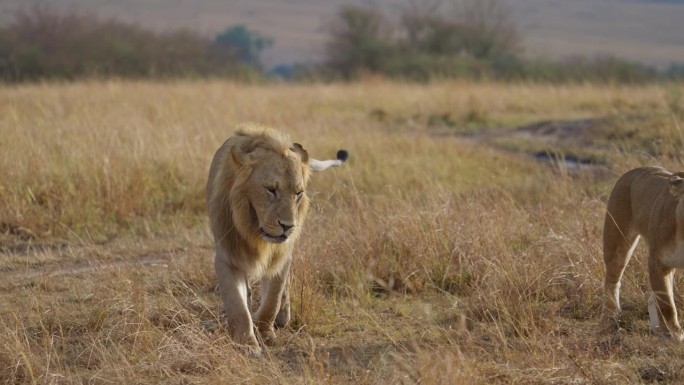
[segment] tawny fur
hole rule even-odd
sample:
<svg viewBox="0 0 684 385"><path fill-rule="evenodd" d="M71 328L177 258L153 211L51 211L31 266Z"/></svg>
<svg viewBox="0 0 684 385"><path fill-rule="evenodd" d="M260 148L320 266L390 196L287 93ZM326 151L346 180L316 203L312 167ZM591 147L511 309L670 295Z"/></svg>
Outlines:
<svg viewBox="0 0 684 385"><path fill-rule="evenodd" d="M262 126L249 125L242 127L218 149L211 164L206 190L207 207L216 246L215 263L219 287L227 322L235 342L248 347L252 353L260 353L260 348L253 330L254 325L266 341L275 339L274 326L285 326L290 319L290 309L288 289L288 278L293 246L299 235L309 207L309 200L305 192L311 173L308 154L299 144L291 142L289 138L281 132ZM261 278L261 303L252 320L249 308L249 281ZM311 159L316 164L340 165L343 161L333 163Z"/></svg>
<svg viewBox="0 0 684 385"><path fill-rule="evenodd" d="M678 320L673 298L674 269L684 267L684 204L680 202L684 192L684 173L674 173L658 167L642 167L627 172L617 181L608 201L604 227L604 259L606 270L604 285L605 290L602 319L604 326L614 327L620 311L619 291L621 278L640 237L646 240L648 248L648 261L649 277L652 293L649 299L649 315L652 331L659 334L667 334L677 340L682 340L684 336Z"/></svg>

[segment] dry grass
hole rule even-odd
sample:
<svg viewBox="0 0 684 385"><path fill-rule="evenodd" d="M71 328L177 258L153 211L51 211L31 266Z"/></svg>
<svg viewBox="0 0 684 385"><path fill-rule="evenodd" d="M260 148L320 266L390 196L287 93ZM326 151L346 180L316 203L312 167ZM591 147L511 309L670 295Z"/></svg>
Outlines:
<svg viewBox="0 0 684 385"><path fill-rule="evenodd" d="M434 136L432 117L449 117L441 122L470 130L548 119L669 112L667 86L636 87L475 84L451 82L422 85L369 81L346 85L238 85L218 82L142 83L110 82L4 87L0 93L0 330L0 381L8 383L421 383L425 384L500 383L614 384L682 381L684 347L656 339L648 333L642 248L624 281L625 330L613 336L597 331L602 273L601 232L605 197L618 174L638 164L658 164L681 169L681 142L676 119L659 126L652 138L667 132L662 158L645 157L637 145L605 149L611 162L608 173L574 172L540 163L525 154L500 151L451 136ZM297 251L292 288L294 321L278 333L281 341L260 359L247 358L234 349L221 323L210 239L204 216L203 190L210 157L236 124L248 120L285 128L315 156L326 157L344 145L354 156L346 167L315 176L311 190L313 208Z"/></svg>

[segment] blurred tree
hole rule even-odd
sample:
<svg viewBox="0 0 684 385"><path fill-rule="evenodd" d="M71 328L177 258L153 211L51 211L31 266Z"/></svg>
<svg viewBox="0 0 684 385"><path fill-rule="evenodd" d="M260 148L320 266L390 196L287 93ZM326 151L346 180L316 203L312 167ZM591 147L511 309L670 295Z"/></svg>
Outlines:
<svg viewBox="0 0 684 385"><path fill-rule="evenodd" d="M326 48L328 67L346 78L355 77L359 72L367 71L414 79L426 80L433 76L480 76L493 68L493 61L498 60L497 69L514 61L500 59L513 57L518 52L519 38L509 8L500 0L412 0L401 15L399 29L393 29L378 10L370 7L348 6L342 8L330 29L330 38Z"/></svg>
<svg viewBox="0 0 684 385"><path fill-rule="evenodd" d="M459 10L462 39L465 51L474 57L480 59L489 59L514 54L519 51L520 37L513 19L511 9L500 0L462 0L461 6Z"/></svg>
<svg viewBox="0 0 684 385"><path fill-rule="evenodd" d="M388 28L382 15L376 10L372 8L350 5L342 8L330 28L330 37L326 47L328 65L334 70L348 78L356 75L361 71L381 72L384 63L393 53L393 49Z"/></svg>
<svg viewBox="0 0 684 385"><path fill-rule="evenodd" d="M462 33L462 27L454 20L450 20L444 17L442 11L441 2L431 1L411 1L409 7L401 14L401 25L405 32L405 44L408 50L435 55L454 55L459 53L463 50Z"/></svg>
<svg viewBox="0 0 684 385"><path fill-rule="evenodd" d="M226 52L235 54L241 61L254 67L261 68L261 54L263 50L273 45L273 40L254 31L251 31L243 25L237 25L228 28L215 36L215 45L220 49Z"/></svg>

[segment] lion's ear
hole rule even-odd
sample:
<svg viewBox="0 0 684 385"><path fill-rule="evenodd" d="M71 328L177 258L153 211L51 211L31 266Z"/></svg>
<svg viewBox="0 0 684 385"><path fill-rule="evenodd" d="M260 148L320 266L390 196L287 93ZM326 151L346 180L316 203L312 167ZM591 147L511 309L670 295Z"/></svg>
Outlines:
<svg viewBox="0 0 684 385"><path fill-rule="evenodd" d="M678 175L672 175L669 179L669 190L671 194L675 197L678 197L684 194L684 178Z"/></svg>
<svg viewBox="0 0 684 385"><path fill-rule="evenodd" d="M255 160L254 161L254 156L253 152L246 151L246 150L238 146L236 146L231 149L231 154L232 158L237 164L242 166L249 165L253 164Z"/></svg>
<svg viewBox="0 0 684 385"><path fill-rule="evenodd" d="M299 155L301 159L302 163L307 163L309 158L308 153L302 146L302 145L298 143L294 143L292 148L291 146L290 150L291 150Z"/></svg>

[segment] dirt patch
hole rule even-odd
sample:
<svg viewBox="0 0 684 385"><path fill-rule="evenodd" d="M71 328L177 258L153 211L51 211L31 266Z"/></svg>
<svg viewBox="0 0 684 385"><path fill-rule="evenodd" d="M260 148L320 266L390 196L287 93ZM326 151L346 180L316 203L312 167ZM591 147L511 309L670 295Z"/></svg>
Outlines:
<svg viewBox="0 0 684 385"><path fill-rule="evenodd" d="M615 116L562 120L547 120L510 128L483 128L474 132L470 132L444 127L431 131L436 136L450 136L475 143L489 145L501 150L527 155L554 166L568 170L582 169L595 171L604 169L610 165L615 155L620 152L636 152L655 157L679 154L683 139L678 131L673 129L672 117L661 114L647 115Z"/></svg>
<svg viewBox="0 0 684 385"><path fill-rule="evenodd" d="M488 145L504 151L528 156L557 168L569 171L585 170L598 171L604 170L608 162L605 154L610 145L607 141L605 133L613 123L610 118L603 117L572 120L548 120L511 128L485 128L474 133L461 133L445 130L434 132L438 136L454 136L475 144Z"/></svg>
<svg viewBox="0 0 684 385"><path fill-rule="evenodd" d="M550 120L517 127L514 131L519 134L528 133L537 137L547 137L556 140L580 140L583 138L591 138L593 133L602 130L602 128L611 123L610 118L593 118L573 120L554 121Z"/></svg>
<svg viewBox="0 0 684 385"><path fill-rule="evenodd" d="M511 128L487 128L472 135L463 135L467 138L476 142L492 144L509 150L526 152L538 159L540 152L561 152L556 150L570 149L576 146L604 148L605 132L614 123L610 118L602 117L600 118L592 118L572 120L547 120ZM578 159L588 159L589 157L580 155L572 152L564 151L564 155Z"/></svg>
<svg viewBox="0 0 684 385"><path fill-rule="evenodd" d="M170 254L157 255L147 254L135 258L123 261L100 262L96 261L82 261L67 263L53 263L45 266L35 267L31 267L24 269L15 269L11 271L0 273L0 281L32 279L42 277L52 277L68 275L72 275L98 271L96 272L154 266L168 267L168 265L175 257Z"/></svg>

